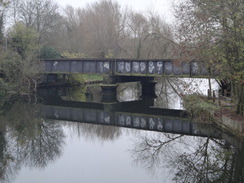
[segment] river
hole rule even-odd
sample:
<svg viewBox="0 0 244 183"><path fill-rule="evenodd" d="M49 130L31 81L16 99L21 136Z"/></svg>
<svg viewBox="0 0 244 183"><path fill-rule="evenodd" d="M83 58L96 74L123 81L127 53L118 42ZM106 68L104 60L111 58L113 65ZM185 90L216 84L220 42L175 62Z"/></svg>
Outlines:
<svg viewBox="0 0 244 183"><path fill-rule="evenodd" d="M181 110L181 101L172 102L171 98L160 96L156 99L138 100L140 95L140 85L135 84L120 86L118 90L118 102L110 104L100 102L101 98L99 87L94 85L86 87L63 89L51 89L39 91L39 96L27 98L13 98L2 106L0 120L0 182L23 183L63 183L94 182L106 183L110 182L123 183L132 183L137 182L146 183L203 182L243 182L244 153L242 140L233 137L206 123L195 123L186 117ZM159 83L157 91L166 91ZM179 106L172 109L164 109L166 107ZM175 94L170 92L168 96L172 98ZM171 101L169 105L165 101Z"/></svg>

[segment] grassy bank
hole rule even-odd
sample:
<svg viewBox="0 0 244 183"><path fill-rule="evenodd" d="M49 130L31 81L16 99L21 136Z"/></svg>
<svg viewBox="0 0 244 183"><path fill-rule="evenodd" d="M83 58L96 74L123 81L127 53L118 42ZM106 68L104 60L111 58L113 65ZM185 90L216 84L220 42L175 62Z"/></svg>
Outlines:
<svg viewBox="0 0 244 183"><path fill-rule="evenodd" d="M229 101L225 99L220 98L213 102L213 100L201 95L197 94L191 94L193 95L188 95L183 97L183 104L187 113L189 114L194 121L199 122L213 123L220 128L220 129L225 130L236 136L243 137L244 137L244 121L243 116L235 113L236 105L234 105Z"/></svg>
<svg viewBox="0 0 244 183"><path fill-rule="evenodd" d="M99 81L103 80L103 76L102 75L90 74L69 74L71 75L67 75L67 79L71 82L77 84L82 84L93 81Z"/></svg>
<svg viewBox="0 0 244 183"><path fill-rule="evenodd" d="M187 113L195 120L199 122L208 122L212 120L213 118L213 114L219 110L220 110L220 106L217 105L212 102L205 96L203 96L199 94L190 94L192 95L187 95L183 97L183 105Z"/></svg>

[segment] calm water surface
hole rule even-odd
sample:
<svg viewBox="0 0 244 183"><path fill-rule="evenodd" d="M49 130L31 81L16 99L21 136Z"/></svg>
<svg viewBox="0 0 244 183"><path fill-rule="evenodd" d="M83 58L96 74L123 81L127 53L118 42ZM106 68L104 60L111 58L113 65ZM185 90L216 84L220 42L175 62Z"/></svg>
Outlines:
<svg viewBox="0 0 244 183"><path fill-rule="evenodd" d="M30 104L14 98L9 102L5 102L1 110L0 123L0 182L25 183L39 182L52 183L64 183L69 182L73 183L84 182L94 183L99 182L104 183L113 182L130 183L139 182L143 183L204 182L243 182L244 160L243 142L226 134L221 132L208 124L196 124L185 118L177 111L166 111L150 108L152 101L142 103L132 102L126 102L110 105L98 103L100 99L99 92L91 88L80 93L76 91L65 91L49 90L42 93L43 98L40 104ZM134 100L139 92L131 95Z"/></svg>
<svg viewBox="0 0 244 183"><path fill-rule="evenodd" d="M55 182L59 183L74 182L121 182L154 182L152 183L162 182L162 177L166 178L166 172L162 171L162 174L157 175L147 171L134 163L131 152L130 152L133 145L133 140L136 136L132 130L121 130L120 136L115 139L104 139L101 137L92 136L95 134L80 134L80 136L72 129L65 125L62 128L66 137L65 138L61 157L57 158L57 160L50 162L46 168L31 168L33 169L26 168L22 169L14 182L18 183L31 182Z"/></svg>

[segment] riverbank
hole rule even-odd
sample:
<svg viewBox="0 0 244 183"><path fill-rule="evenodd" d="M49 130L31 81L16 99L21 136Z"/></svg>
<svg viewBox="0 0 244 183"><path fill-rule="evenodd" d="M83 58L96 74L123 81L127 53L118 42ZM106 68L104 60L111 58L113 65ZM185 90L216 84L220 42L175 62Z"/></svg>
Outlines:
<svg viewBox="0 0 244 183"><path fill-rule="evenodd" d="M212 123L216 125L220 129L230 133L235 136L239 137L244 138L244 116L240 115L236 113L236 108L237 106L230 100L232 99L224 96L220 96L219 98L212 99L208 99L207 101L212 104L218 107L218 110L210 111L212 118Z"/></svg>
<svg viewBox="0 0 244 183"><path fill-rule="evenodd" d="M213 98L204 96L197 94L190 94L192 95L187 95L183 97L183 103L187 113L196 121L199 122L213 123L216 127L222 130L232 134L234 136L244 138L244 116L237 114L236 113L236 105L232 102L230 98L225 97L221 96L218 98Z"/></svg>
<svg viewBox="0 0 244 183"><path fill-rule="evenodd" d="M231 133L236 136L244 138L244 116L239 115L231 108L234 106L230 106L222 103L221 105L221 109L218 111L214 113L214 116L213 123L222 129L223 129Z"/></svg>

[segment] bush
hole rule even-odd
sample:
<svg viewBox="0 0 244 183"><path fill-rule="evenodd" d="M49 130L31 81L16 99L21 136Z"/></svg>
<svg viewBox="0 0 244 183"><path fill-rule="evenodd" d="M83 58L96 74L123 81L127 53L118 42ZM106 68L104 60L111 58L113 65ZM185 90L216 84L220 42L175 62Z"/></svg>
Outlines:
<svg viewBox="0 0 244 183"><path fill-rule="evenodd" d="M0 69L1 73L0 84L0 89L5 91L7 93L12 93L25 94L30 93L35 90L35 83L38 83L42 78L42 74L41 76L39 72L42 68L41 64L38 60L26 59L21 58L16 52L8 51L7 53L3 52L0 52Z"/></svg>
<svg viewBox="0 0 244 183"><path fill-rule="evenodd" d="M45 46L41 49L40 54L40 58L43 59L54 59L61 58L61 56L59 52L55 49L51 47L47 47Z"/></svg>
<svg viewBox="0 0 244 183"><path fill-rule="evenodd" d="M187 95L183 97L183 105L186 111L191 117L197 121L206 122L207 122L210 120L213 113L215 111L219 109L219 107L208 101L206 97L199 94L190 94L192 95Z"/></svg>
<svg viewBox="0 0 244 183"><path fill-rule="evenodd" d="M67 78L69 81L70 82L76 84L84 84L85 81L83 75L81 74L69 74L68 73Z"/></svg>
<svg viewBox="0 0 244 183"><path fill-rule="evenodd" d="M86 58L86 55L82 53L76 52L70 52L64 51L66 52L62 52L61 55L62 58Z"/></svg>

